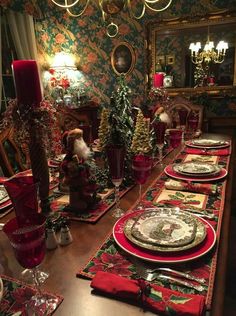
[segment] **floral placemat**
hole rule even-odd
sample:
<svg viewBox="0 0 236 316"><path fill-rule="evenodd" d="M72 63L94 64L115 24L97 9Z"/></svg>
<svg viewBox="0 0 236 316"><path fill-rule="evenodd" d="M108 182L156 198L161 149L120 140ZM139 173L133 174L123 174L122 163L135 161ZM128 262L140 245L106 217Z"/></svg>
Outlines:
<svg viewBox="0 0 236 316"><path fill-rule="evenodd" d="M58 198L52 200L51 204L51 208L53 212L59 212L63 215L66 215L69 219L79 221L87 222L91 223L95 223L108 211L113 207L115 203L115 199L114 190L111 190L109 194L104 197L94 209L91 209L86 211L82 213L77 213L77 214L67 211L64 210L65 206L68 205L69 200L69 196L67 195L62 195ZM120 197L123 197L128 191L132 189L133 185L129 187L120 191Z"/></svg>
<svg viewBox="0 0 236 316"><path fill-rule="evenodd" d="M17 312L21 312L20 316L28 316L27 309L27 304L30 305L30 300L33 295L35 295L36 291L33 287L13 278L9 277L5 275L0 275L2 279L4 288L3 297L0 303L0 316L10 316ZM63 301L63 297L59 295L47 292L43 292L47 299L56 299L57 301L56 308L51 312L47 310L47 315L52 315L61 303ZM46 314L37 310L36 312L38 316L42 316ZM45 313L46 311L46 305L45 307Z"/></svg>

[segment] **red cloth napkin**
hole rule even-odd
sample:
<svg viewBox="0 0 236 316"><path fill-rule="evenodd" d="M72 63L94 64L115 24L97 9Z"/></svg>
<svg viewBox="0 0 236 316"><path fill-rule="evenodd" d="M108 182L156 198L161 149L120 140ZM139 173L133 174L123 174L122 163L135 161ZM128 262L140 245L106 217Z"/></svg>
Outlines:
<svg viewBox="0 0 236 316"><path fill-rule="evenodd" d="M208 155L213 156L225 156L230 154L230 148L218 149L207 149L207 150L195 148L191 148L187 147L186 149L185 147L185 152L188 154Z"/></svg>
<svg viewBox="0 0 236 316"><path fill-rule="evenodd" d="M205 300L204 296L200 295L185 294L175 291L158 286L159 285L150 284L142 280L131 280L108 272L99 271L96 274L91 283L91 287L94 289L119 298L128 298L134 300L143 302L144 307L156 313L160 313L163 315L170 315L170 311L179 316L199 316L203 315Z"/></svg>

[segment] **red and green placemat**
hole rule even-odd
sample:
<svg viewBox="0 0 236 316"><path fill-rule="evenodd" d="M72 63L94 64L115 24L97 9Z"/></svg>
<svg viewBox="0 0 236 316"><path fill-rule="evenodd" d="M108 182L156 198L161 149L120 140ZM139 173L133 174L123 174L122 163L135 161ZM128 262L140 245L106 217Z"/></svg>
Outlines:
<svg viewBox="0 0 236 316"><path fill-rule="evenodd" d="M114 190L111 190L109 194L99 202L99 204L94 208L82 213L78 213L76 214L68 211L64 211L64 207L69 204L68 203L68 199L69 199L68 195L64 195L52 200L51 204L51 208L53 212L60 212L62 216L63 215L66 215L69 219L79 221L87 222L92 223L96 223L106 212L110 210L115 203L115 199ZM120 197L124 196L133 186L124 189L120 191Z"/></svg>
<svg viewBox="0 0 236 316"><path fill-rule="evenodd" d="M0 275L2 279L4 288L3 297L0 303L0 316L10 316L17 312L21 312L20 316L27 316L27 304L29 304L31 298L36 292L35 288L20 281L5 275ZM51 312L47 315L52 315L61 303L63 301L63 297L59 295L43 291L43 295L45 295L47 299L56 299L57 301L56 308ZM41 316L45 315L41 312L37 311L37 316Z"/></svg>

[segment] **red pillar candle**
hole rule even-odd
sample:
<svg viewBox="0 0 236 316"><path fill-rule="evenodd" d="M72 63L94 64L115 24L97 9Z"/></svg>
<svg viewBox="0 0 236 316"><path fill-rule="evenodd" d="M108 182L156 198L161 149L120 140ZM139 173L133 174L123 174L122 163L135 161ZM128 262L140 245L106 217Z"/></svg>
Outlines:
<svg viewBox="0 0 236 316"><path fill-rule="evenodd" d="M41 90L39 74L37 65L35 60L15 60L12 64L14 80L15 84L17 100L19 105L23 105L27 107L39 107L40 103L42 100L42 94Z"/></svg>
<svg viewBox="0 0 236 316"><path fill-rule="evenodd" d="M155 73L153 79L153 85L156 89L157 88L163 87L164 73Z"/></svg>

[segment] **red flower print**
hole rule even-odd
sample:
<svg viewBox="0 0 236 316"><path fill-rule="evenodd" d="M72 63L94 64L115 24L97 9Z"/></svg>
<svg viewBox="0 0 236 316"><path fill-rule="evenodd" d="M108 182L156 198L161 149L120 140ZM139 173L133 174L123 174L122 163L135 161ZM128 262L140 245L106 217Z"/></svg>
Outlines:
<svg viewBox="0 0 236 316"><path fill-rule="evenodd" d="M119 33L123 35L126 35L130 33L130 27L126 24L121 24L123 25L119 26Z"/></svg>
<svg viewBox="0 0 236 316"><path fill-rule="evenodd" d="M35 292L34 290L28 287L24 288L23 287L21 288L16 288L12 293L13 298L14 298L17 303L23 304L31 299Z"/></svg>
<svg viewBox="0 0 236 316"><path fill-rule="evenodd" d="M47 42L49 38L48 34L44 33L46 34L44 34L41 36L41 40L44 42Z"/></svg>
<svg viewBox="0 0 236 316"><path fill-rule="evenodd" d="M88 62L95 63L97 60L97 55L95 53L91 52L92 53L89 53L87 58Z"/></svg>
<svg viewBox="0 0 236 316"><path fill-rule="evenodd" d="M215 210L219 210L220 209L221 201L222 200L217 200L213 203L213 207Z"/></svg>
<svg viewBox="0 0 236 316"><path fill-rule="evenodd" d="M132 275L132 272L127 268L131 265L130 262L125 259L119 254L111 254L104 252L103 253L100 257L94 259L94 263L95 265L89 268L89 272L95 273L99 271L104 271L112 273L123 276L128 276Z"/></svg>
<svg viewBox="0 0 236 316"><path fill-rule="evenodd" d="M55 40L57 44L61 44L65 43L65 36L62 34L60 33L55 36Z"/></svg>
<svg viewBox="0 0 236 316"><path fill-rule="evenodd" d="M78 20L78 24L81 28L82 27L86 26L86 22L84 20L80 19Z"/></svg>

